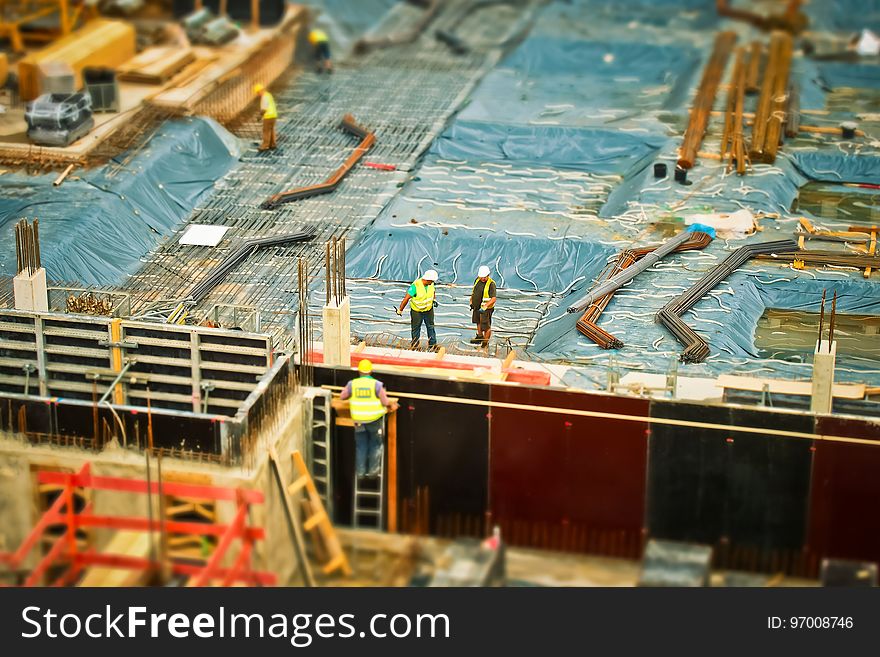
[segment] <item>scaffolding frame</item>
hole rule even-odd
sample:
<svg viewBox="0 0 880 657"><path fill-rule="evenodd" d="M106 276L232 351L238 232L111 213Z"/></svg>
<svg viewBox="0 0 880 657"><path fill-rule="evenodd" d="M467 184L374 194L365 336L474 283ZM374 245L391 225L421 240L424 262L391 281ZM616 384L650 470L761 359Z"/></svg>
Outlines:
<svg viewBox="0 0 880 657"><path fill-rule="evenodd" d="M59 21L59 28L57 32L41 30L28 31L28 37L35 40L48 41L58 37L68 35L85 11L89 11L84 2L77 0L30 0L26 2L19 0L0 0L0 36L9 38L12 49L18 53L25 52L24 41L21 28L38 20L57 13Z"/></svg>
<svg viewBox="0 0 880 657"><path fill-rule="evenodd" d="M172 482L154 481L92 475L90 463L85 463L78 473L43 471L38 472L38 483L63 486L58 497L42 515L26 538L15 552L0 552L0 563L12 570L18 570L36 545L44 545L43 537L50 527L64 526L64 531L55 538L48 550L30 571L22 585L26 587L38 586L50 570L58 566L67 566L66 570L49 583L53 586L72 585L87 566L97 566L162 573L164 567L170 574L189 577L187 586L206 586L218 582L222 586L240 583L247 585L274 586L277 579L275 573L253 570L251 560L255 542L265 538L265 529L247 524L251 505L264 503L264 496L260 491ZM174 495L194 499L235 502L236 512L230 524L175 521L165 518L95 515L91 502L77 512L73 505L75 488L142 494ZM162 537L171 533L217 537L217 543L213 552L203 565L173 561L167 564L157 559L115 554L100 554L91 549L82 552L77 546L77 530L93 528L151 532L159 532ZM230 548L237 539L242 544L229 567L222 566L224 560L232 555Z"/></svg>

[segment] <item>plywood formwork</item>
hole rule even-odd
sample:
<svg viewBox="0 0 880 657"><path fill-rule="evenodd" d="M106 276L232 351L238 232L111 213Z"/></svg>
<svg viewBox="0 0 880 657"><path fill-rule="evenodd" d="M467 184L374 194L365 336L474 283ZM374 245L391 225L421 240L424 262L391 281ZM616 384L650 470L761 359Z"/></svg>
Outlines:
<svg viewBox="0 0 880 657"><path fill-rule="evenodd" d="M272 339L266 335L198 327L172 326L95 316L3 310L0 314L0 391L84 400L107 399L113 403L145 406L149 403L156 407L203 412L210 408L222 414L233 415L270 367L272 359Z"/></svg>

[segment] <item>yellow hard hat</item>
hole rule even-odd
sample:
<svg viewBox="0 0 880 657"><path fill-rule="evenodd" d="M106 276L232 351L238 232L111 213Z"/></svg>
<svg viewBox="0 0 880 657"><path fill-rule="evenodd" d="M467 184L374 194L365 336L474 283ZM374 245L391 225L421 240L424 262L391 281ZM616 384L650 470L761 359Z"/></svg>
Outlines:
<svg viewBox="0 0 880 657"><path fill-rule="evenodd" d="M257 83L259 84L255 84L253 88L253 93L258 94L264 91L265 89L264 85Z"/></svg>
<svg viewBox="0 0 880 657"><path fill-rule="evenodd" d="M367 374L372 371L372 364L370 360L366 359L361 359L358 364L358 371L362 373Z"/></svg>

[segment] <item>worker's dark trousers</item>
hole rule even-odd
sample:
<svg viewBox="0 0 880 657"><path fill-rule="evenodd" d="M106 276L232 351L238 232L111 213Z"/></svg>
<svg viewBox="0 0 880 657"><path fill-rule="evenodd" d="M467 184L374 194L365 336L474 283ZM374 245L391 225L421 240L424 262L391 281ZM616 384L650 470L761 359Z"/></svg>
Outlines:
<svg viewBox="0 0 880 657"><path fill-rule="evenodd" d="M276 132L275 127L277 119L271 118L269 119L263 119L263 127L262 142L259 149L262 151L276 148Z"/></svg>
<svg viewBox="0 0 880 657"><path fill-rule="evenodd" d="M425 312L421 312L411 309L411 330L412 346L417 347L419 343L422 323L425 324L429 342L429 346L434 346L437 342L436 333L434 323L434 311L432 307L431 309Z"/></svg>
<svg viewBox="0 0 880 657"><path fill-rule="evenodd" d="M358 477L371 476L376 476L381 469L384 441L384 417L371 422L354 424L355 442L356 451L355 460L356 473Z"/></svg>

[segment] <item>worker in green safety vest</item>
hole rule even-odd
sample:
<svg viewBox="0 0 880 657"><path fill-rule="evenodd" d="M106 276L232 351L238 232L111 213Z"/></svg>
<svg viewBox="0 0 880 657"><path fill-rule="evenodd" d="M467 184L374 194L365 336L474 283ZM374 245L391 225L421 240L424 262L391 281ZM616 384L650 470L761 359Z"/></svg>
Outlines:
<svg viewBox="0 0 880 657"><path fill-rule="evenodd" d="M354 424L356 455L355 462L356 476L361 477L376 477L381 470L384 442L384 417L386 412L396 409L396 405L389 400L384 385L371 376L372 362L363 358L358 365L359 377L349 381L339 397L343 400L349 400L350 412Z"/></svg>
<svg viewBox="0 0 880 657"><path fill-rule="evenodd" d="M490 276L490 268L484 265L479 268L477 277L474 282L470 303L470 307L472 311L472 320L476 327L476 336L470 340L472 344L478 344L482 348L486 348L491 335L491 320L497 299L496 294L496 284Z"/></svg>
<svg viewBox="0 0 880 657"><path fill-rule="evenodd" d="M411 315L411 348L417 348L420 341L421 325L425 325L429 343L429 348L436 349L437 341L434 320L434 308L437 304L435 300L435 283L438 278L438 273L431 268L411 284L406 295L396 311L399 317L409 302Z"/></svg>
<svg viewBox="0 0 880 657"><path fill-rule="evenodd" d="M276 148L276 136L277 108L273 95L265 89L264 85L257 83L254 87L254 93L260 97L260 108L262 115L263 123L262 142L258 150L262 152Z"/></svg>

